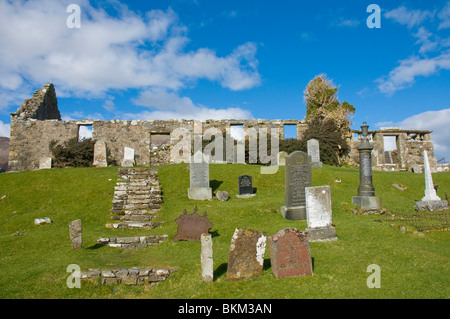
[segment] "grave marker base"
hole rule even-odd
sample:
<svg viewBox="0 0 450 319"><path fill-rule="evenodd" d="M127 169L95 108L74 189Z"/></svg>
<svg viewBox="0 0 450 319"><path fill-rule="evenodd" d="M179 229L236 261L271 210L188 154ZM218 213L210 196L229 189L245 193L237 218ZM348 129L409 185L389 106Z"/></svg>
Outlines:
<svg viewBox="0 0 450 319"><path fill-rule="evenodd" d="M309 236L309 242L316 242L335 241L339 239L336 236L335 227L324 227L322 228L306 228L305 231L308 232Z"/></svg>
<svg viewBox="0 0 450 319"><path fill-rule="evenodd" d="M284 218L290 220L306 220L306 208L305 206L291 207L282 206L281 209L281 213Z"/></svg>
<svg viewBox="0 0 450 319"><path fill-rule="evenodd" d="M198 200L212 200L212 188L208 187L209 188L203 187L199 188L189 188L188 191L188 197L189 199Z"/></svg>
<svg viewBox="0 0 450 319"><path fill-rule="evenodd" d="M382 209L382 202L381 197L373 196L354 196L356 197L352 197L352 204L356 205L362 208L363 209L373 210Z"/></svg>

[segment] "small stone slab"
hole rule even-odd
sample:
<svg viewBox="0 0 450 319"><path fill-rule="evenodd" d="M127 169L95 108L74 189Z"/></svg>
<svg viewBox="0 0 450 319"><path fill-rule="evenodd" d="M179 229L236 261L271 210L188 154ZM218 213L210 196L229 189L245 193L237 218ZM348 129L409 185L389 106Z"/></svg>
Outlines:
<svg viewBox="0 0 450 319"><path fill-rule="evenodd" d="M79 219L69 223L70 238L72 243L72 249L80 249L82 246L82 223L81 219Z"/></svg>
<svg viewBox="0 0 450 319"><path fill-rule="evenodd" d="M202 217L196 213L198 209L196 205L192 214L187 214L186 208L183 212L175 221L178 225L177 233L174 238L174 241L186 240L189 241L201 241L201 234L208 233L209 229L213 226L207 217L207 213L205 211Z"/></svg>

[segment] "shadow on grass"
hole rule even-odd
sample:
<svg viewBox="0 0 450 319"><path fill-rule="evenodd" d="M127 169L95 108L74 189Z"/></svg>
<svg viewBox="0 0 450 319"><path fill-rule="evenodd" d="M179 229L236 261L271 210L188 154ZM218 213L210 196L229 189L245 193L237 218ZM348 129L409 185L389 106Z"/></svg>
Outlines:
<svg viewBox="0 0 450 319"><path fill-rule="evenodd" d="M223 181L214 180L210 180L210 187L212 188L212 192L215 193L215 192L223 182Z"/></svg>
<svg viewBox="0 0 450 319"><path fill-rule="evenodd" d="M94 250L104 247L104 245L102 244L97 243L91 246L86 248L86 249L93 250Z"/></svg>

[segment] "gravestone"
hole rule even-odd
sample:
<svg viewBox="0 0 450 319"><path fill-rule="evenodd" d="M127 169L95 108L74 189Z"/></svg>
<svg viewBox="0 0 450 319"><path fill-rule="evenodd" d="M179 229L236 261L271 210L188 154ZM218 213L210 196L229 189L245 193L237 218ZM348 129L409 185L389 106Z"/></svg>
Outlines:
<svg viewBox="0 0 450 319"><path fill-rule="evenodd" d="M425 190L425 195L421 201L416 201L416 210L430 210L428 211L440 210L448 208L448 202L441 200L441 198L437 196L436 190L433 183L430 166L427 154L427 151L423 151L424 160Z"/></svg>
<svg viewBox="0 0 450 319"><path fill-rule="evenodd" d="M201 152L197 152L194 156L191 156L190 169L190 187L188 190L188 198L196 200L212 200L212 188L210 187L209 176L209 163L208 158L202 155Z"/></svg>
<svg viewBox="0 0 450 319"><path fill-rule="evenodd" d="M217 200L223 201L227 201L229 199L229 195L227 191L217 191L216 196L219 199Z"/></svg>
<svg viewBox="0 0 450 319"><path fill-rule="evenodd" d="M186 208L183 212L175 221L178 224L177 233L174 238L174 241L186 240L187 241L201 241L201 234L208 233L209 229L213 226L207 217L207 213L205 211L202 217L197 214L197 206L195 206L193 214L187 214Z"/></svg>
<svg viewBox="0 0 450 319"><path fill-rule="evenodd" d="M201 258L202 274L202 278L203 282L212 282L213 280L213 251L212 238L211 234L207 234L205 233L201 235Z"/></svg>
<svg viewBox="0 0 450 319"><path fill-rule="evenodd" d="M330 186L326 186L310 187L306 187L305 191L306 201L307 225L306 231L309 233L309 242L332 241L337 240L334 227L332 223L331 193Z"/></svg>
<svg viewBox="0 0 450 319"><path fill-rule="evenodd" d="M307 232L300 231L295 228L286 228L281 230L276 234L269 237L269 245L271 265L272 270L276 278L285 277L295 277L313 275L312 263L309 246L308 236Z"/></svg>
<svg viewBox="0 0 450 319"><path fill-rule="evenodd" d="M238 177L239 195L249 195L253 194L252 177L248 175L242 175Z"/></svg>
<svg viewBox="0 0 450 319"><path fill-rule="evenodd" d="M52 158L48 157L41 157L39 163L39 169L51 169L52 167Z"/></svg>
<svg viewBox="0 0 450 319"><path fill-rule="evenodd" d="M122 166L125 167L133 167L135 163L135 151L133 148L125 147L124 150L124 157L122 162Z"/></svg>
<svg viewBox="0 0 450 319"><path fill-rule="evenodd" d="M69 223L70 238L72 243L72 249L78 249L82 247L82 223L81 219L79 219Z"/></svg>
<svg viewBox="0 0 450 319"><path fill-rule="evenodd" d="M93 166L98 167L106 167L108 166L107 159L107 153L106 146L105 142L101 141L96 141L95 145L94 146L94 155Z"/></svg>
<svg viewBox="0 0 450 319"><path fill-rule="evenodd" d="M285 166L286 157L288 156L288 153L284 151L280 151L282 152L278 152L277 158L277 162L279 166Z"/></svg>
<svg viewBox="0 0 450 319"><path fill-rule="evenodd" d="M317 167L322 168L322 163L320 160L320 154L319 141L316 139L311 139L307 141L307 152L311 157L311 163L312 167Z"/></svg>
<svg viewBox="0 0 450 319"><path fill-rule="evenodd" d="M281 206L281 212L283 217L290 220L306 220L306 210L305 187L310 187L312 182L312 174L310 162L310 157L305 152L299 151L295 151L286 157L285 180L285 206Z"/></svg>
<svg viewBox="0 0 450 319"><path fill-rule="evenodd" d="M247 279L261 274L263 267L266 243L266 234L263 232L254 231L249 229L240 229L236 228L232 238L228 257L227 280L238 280Z"/></svg>

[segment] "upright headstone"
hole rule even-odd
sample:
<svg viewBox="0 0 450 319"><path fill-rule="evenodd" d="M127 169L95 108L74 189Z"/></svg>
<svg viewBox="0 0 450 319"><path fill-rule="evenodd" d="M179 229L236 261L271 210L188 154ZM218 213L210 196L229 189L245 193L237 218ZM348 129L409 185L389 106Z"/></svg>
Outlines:
<svg viewBox="0 0 450 319"><path fill-rule="evenodd" d="M107 159L107 154L106 145L104 141L98 141L97 140L94 146L94 155L93 166L98 167L106 167L108 166Z"/></svg>
<svg viewBox="0 0 450 319"><path fill-rule="evenodd" d="M236 228L232 238L228 257L227 280L238 280L250 278L261 274L262 272L264 260L266 243L266 234L263 232L254 231L249 229L240 229Z"/></svg>
<svg viewBox="0 0 450 319"><path fill-rule="evenodd" d="M445 209L448 207L448 202L441 200L441 198L437 196L436 190L433 183L430 166L427 154L427 151L423 151L424 160L425 190L425 195L422 199L422 201L416 201L416 210L427 210L431 211Z"/></svg>
<svg viewBox="0 0 450 319"><path fill-rule="evenodd" d="M359 152L360 162L360 184L358 188L358 196L352 197L352 203L360 207L365 210L378 210L382 208L382 202L380 197L375 196L375 190L372 183L372 160L371 155L373 148L369 141L368 126L365 121L361 127L362 137L361 144L356 148Z"/></svg>
<svg viewBox="0 0 450 319"><path fill-rule="evenodd" d="M122 162L122 166L125 167L133 167L135 162L135 151L133 148L125 147L124 150L124 157Z"/></svg>
<svg viewBox="0 0 450 319"><path fill-rule="evenodd" d="M207 234L205 233L201 235L201 258L202 274L202 278L203 282L212 282L213 280L213 251L212 238L211 234Z"/></svg>
<svg viewBox="0 0 450 319"><path fill-rule="evenodd" d="M79 219L69 223L70 238L71 240L72 245L72 249L78 249L82 247L82 223L81 219Z"/></svg>
<svg viewBox="0 0 450 319"><path fill-rule="evenodd" d="M311 158L311 163L312 167L317 167L321 168L322 167L322 163L320 160L320 154L319 141L316 139L311 139L307 141L307 151L309 156L310 154Z"/></svg>
<svg viewBox="0 0 450 319"><path fill-rule="evenodd" d="M331 193L330 186L326 185L327 186L310 187L306 187L305 191L306 199L307 225L306 231L309 233L309 242L332 241L337 240L335 229L332 223Z"/></svg>
<svg viewBox="0 0 450 319"><path fill-rule="evenodd" d="M306 220L306 210L305 191L305 187L310 187L312 183L312 174L309 156L305 152L299 151L295 151L286 157L285 180L285 206L281 206L281 212L283 217L290 220Z"/></svg>
<svg viewBox="0 0 450 319"><path fill-rule="evenodd" d="M286 228L281 230L276 234L269 237L269 243L271 266L273 272L276 278L285 277L296 277L308 275L313 275L312 263L309 246L308 236L307 232L300 231L295 228Z"/></svg>
<svg viewBox="0 0 450 319"><path fill-rule="evenodd" d="M288 156L288 153L284 151L280 151L282 152L278 152L277 158L277 162L279 166L285 166L286 157Z"/></svg>
<svg viewBox="0 0 450 319"><path fill-rule="evenodd" d="M209 176L209 164L208 159L203 156L200 151L193 156L191 156L190 169L190 187L188 190L188 198L196 200L212 200L212 188L210 187Z"/></svg>
<svg viewBox="0 0 450 319"><path fill-rule="evenodd" d="M242 175L238 177L239 195L248 195L253 194L253 190L252 177L248 175Z"/></svg>
<svg viewBox="0 0 450 319"><path fill-rule="evenodd" d="M39 163L39 169L51 169L52 167L52 158L48 157L41 157Z"/></svg>

